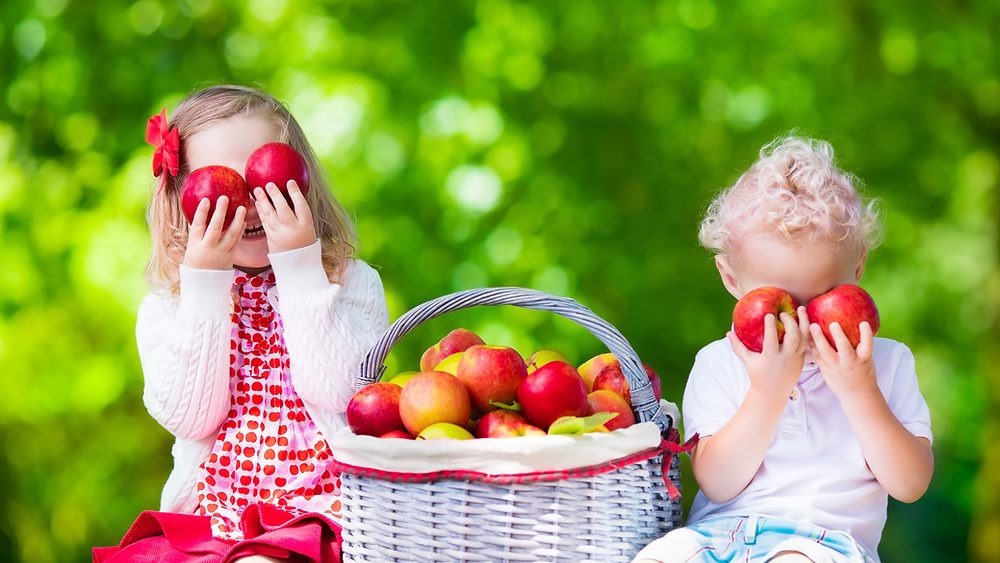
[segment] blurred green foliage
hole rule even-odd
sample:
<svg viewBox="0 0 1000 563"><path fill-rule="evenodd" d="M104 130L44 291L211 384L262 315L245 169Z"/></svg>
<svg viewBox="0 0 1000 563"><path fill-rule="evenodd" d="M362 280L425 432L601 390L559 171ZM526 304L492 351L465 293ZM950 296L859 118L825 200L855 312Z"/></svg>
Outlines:
<svg viewBox="0 0 1000 563"><path fill-rule="evenodd" d="M890 0L823 3L800 0L615 2L598 0L409 2L271 0L7 1L0 5L0 361L7 379L0 416L0 561L88 561L90 546L116 543L140 510L154 508L170 467L170 436L147 416L141 404L141 376L133 339L134 314L146 287L141 273L150 248L143 212L152 184L144 119L198 87L228 81L257 84L288 103L324 162L338 196L357 218L363 258L380 268L393 318L430 297L487 284L526 286L576 298L620 328L644 359L663 375L666 396L679 402L694 353L728 329L732 300L718 281L710 255L696 246L696 224L713 193L732 182L768 140L792 129L833 142L844 167L858 175L885 212L885 242L871 256L864 282L881 307L884 334L912 347L933 417L937 470L930 492L913 506L892 502L880 552L885 563L1000 559L1000 384L998 342L997 204L1000 178L1000 6L990 0L924 2L910 11ZM546 314L503 308L465 311L429 323L400 342L389 369L407 369L445 330L461 324L528 354L537 347L555 348L578 362L602 350L582 329ZM689 503L696 486L687 474L685 492Z"/></svg>

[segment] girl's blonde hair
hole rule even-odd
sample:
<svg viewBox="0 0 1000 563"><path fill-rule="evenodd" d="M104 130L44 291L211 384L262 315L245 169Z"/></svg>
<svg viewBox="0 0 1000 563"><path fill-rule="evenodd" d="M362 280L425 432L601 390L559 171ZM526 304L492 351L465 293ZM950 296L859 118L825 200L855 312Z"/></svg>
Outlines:
<svg viewBox="0 0 1000 563"><path fill-rule="evenodd" d="M761 149L759 159L735 183L718 194L710 204L699 230L700 244L718 254L727 254L744 234L769 228L789 238L801 235L818 236L830 241L849 244L864 253L878 244L879 216L875 201L864 202L855 186L856 178L835 167L833 147L827 142L789 135L771 142Z"/></svg>
<svg viewBox="0 0 1000 563"><path fill-rule="evenodd" d="M190 171L184 156L185 142L193 135L222 120L236 116L257 116L274 121L280 132L279 140L293 146L305 159L309 168L310 186L306 198L313 216L315 229L321 244L324 269L331 281L338 283L348 262L355 256L356 236L352 220L333 194L321 167L300 126L284 105L268 94L254 88L234 85L220 85L198 90L179 103L168 125L177 128L180 144L180 164L177 178L168 176L161 193L155 189L146 215L153 242L152 253L146 271L147 280L155 287L169 290L173 294L179 294L179 268L185 254L189 227L181 207L181 188Z"/></svg>

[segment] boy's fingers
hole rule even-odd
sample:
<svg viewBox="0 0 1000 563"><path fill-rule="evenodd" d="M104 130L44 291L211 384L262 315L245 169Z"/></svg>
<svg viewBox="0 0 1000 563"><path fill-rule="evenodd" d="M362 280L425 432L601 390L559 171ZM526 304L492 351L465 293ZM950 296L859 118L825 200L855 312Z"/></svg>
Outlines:
<svg viewBox="0 0 1000 563"><path fill-rule="evenodd" d="M816 351L820 358L829 363L830 358L835 352L827 339L820 326L815 323L811 323L809 328Z"/></svg>
<svg viewBox="0 0 1000 563"><path fill-rule="evenodd" d="M854 355L854 348L851 344L849 339L840 324L836 322L830 323L830 331L835 343L837 353L843 356Z"/></svg>
<svg viewBox="0 0 1000 563"><path fill-rule="evenodd" d="M770 350L776 350L778 346L777 330L775 314L770 314L765 315L764 322L765 326L762 347L762 351L766 352Z"/></svg>
<svg viewBox="0 0 1000 563"><path fill-rule="evenodd" d="M726 335L734 351L740 359L747 363L750 358L750 351L735 334L733 331L728 331Z"/></svg>
<svg viewBox="0 0 1000 563"><path fill-rule="evenodd" d="M873 344L874 334L871 326L866 320L859 324L860 336L860 341L857 350L858 358L863 361L870 359L873 351Z"/></svg>
<svg viewBox="0 0 1000 563"><path fill-rule="evenodd" d="M794 317L787 313L781 312L780 316L784 332L783 345L795 349L797 349L801 339L801 333L797 330L798 326Z"/></svg>

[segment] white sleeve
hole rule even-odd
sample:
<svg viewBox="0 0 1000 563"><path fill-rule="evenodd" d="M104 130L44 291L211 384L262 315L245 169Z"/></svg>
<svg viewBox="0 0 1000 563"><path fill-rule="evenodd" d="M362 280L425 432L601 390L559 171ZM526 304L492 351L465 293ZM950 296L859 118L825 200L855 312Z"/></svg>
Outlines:
<svg viewBox="0 0 1000 563"><path fill-rule="evenodd" d="M180 298L159 293L150 294L142 302L137 315L136 338L144 380L143 401L151 416L166 429L178 438L193 440L202 439L218 431L228 412L230 404L229 376L231 327L231 290L233 279L233 270L194 270L182 266L180 271L181 293Z"/></svg>
<svg viewBox="0 0 1000 563"><path fill-rule="evenodd" d="M910 349L904 344L895 342L892 357L892 375L890 387L882 390L890 409L902 425L915 436L926 438L933 442L929 409L927 404L920 391L915 366L915 359Z"/></svg>
<svg viewBox="0 0 1000 563"><path fill-rule="evenodd" d="M698 352L686 385L682 405L682 410L685 426L685 440L697 433L704 437L715 434L737 411L745 393L746 382L741 383L739 366L733 363L734 355L727 340L712 343Z"/></svg>
<svg viewBox="0 0 1000 563"><path fill-rule="evenodd" d="M285 340L290 356L290 368L293 386L303 401L330 414L343 414L354 391L354 383L358 366L374 342L388 326L388 315L383 287L377 272L361 260L355 260L345 270L342 285L329 283L322 266L320 245L318 241L309 247L271 255L271 263L275 273Z"/></svg>

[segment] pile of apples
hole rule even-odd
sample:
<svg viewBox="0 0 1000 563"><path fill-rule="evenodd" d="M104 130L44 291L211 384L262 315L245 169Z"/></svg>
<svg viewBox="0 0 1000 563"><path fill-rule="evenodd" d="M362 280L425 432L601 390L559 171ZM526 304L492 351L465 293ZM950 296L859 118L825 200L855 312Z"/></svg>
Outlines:
<svg viewBox="0 0 1000 563"><path fill-rule="evenodd" d="M499 438L612 431L635 424L636 418L631 406L630 388L618 361L612 353L599 354L576 368L559 354L550 350L537 351L526 360L514 348L487 344L472 331L459 328L450 332L421 356L419 372L404 372L361 389L351 398L346 411L347 424L355 434L384 438L435 439ZM660 378L652 369L643 365L658 401L662 395Z"/></svg>
<svg viewBox="0 0 1000 563"><path fill-rule="evenodd" d="M248 157L243 174L232 168L220 165L211 165L199 168L191 172L186 179L182 188L181 205L188 222L192 222L199 203L204 197L211 201L208 218L214 213L217 199L225 194L229 201L223 225L224 229L231 223L239 206L251 209L251 189L275 183L291 206L287 190L288 181L294 180L304 195L309 190L309 170L305 159L289 144L274 141L258 148Z"/></svg>

